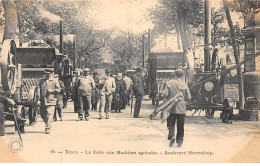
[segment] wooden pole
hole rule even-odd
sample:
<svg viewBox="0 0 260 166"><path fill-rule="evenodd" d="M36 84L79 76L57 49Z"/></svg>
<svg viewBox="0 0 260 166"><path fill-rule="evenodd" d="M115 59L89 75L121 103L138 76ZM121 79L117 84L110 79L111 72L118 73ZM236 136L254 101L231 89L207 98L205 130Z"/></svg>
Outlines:
<svg viewBox="0 0 260 166"><path fill-rule="evenodd" d="M0 97L0 101L1 99L0 104L0 136L4 136L5 134L5 130L4 115L4 100L3 96L1 96ZM0 93L1 93L0 95L1 95L5 92L3 92L1 81L0 83ZM1 80L1 68L0 70L0 82Z"/></svg>
<svg viewBox="0 0 260 166"><path fill-rule="evenodd" d="M60 43L59 52L62 53L63 51L63 23L61 19L60 22Z"/></svg>
<svg viewBox="0 0 260 166"><path fill-rule="evenodd" d="M151 29L148 29L148 53L151 52Z"/></svg>
<svg viewBox="0 0 260 166"><path fill-rule="evenodd" d="M211 13L210 4L209 0L204 0L204 45L205 43L204 52L204 70L205 72L209 72L210 70L210 56L211 58L210 54L211 54L210 52L209 43L211 43L211 27L210 29L211 21Z"/></svg>
<svg viewBox="0 0 260 166"><path fill-rule="evenodd" d="M145 64L145 36L143 33L142 38L142 68L144 68Z"/></svg>
<svg viewBox="0 0 260 166"><path fill-rule="evenodd" d="M240 61L240 58L238 53L238 49L236 40L236 36L233 24L230 13L229 7L226 1L227 0L222 0L223 2L224 8L226 15L230 30L231 33L232 45L234 51L234 55L236 63L237 65ZM238 82L239 90L239 110L241 110L244 106L245 102L244 97L244 90L243 79L241 66L237 67Z"/></svg>
<svg viewBox="0 0 260 166"><path fill-rule="evenodd" d="M75 71L76 67L76 35L74 35L73 40L73 71Z"/></svg>

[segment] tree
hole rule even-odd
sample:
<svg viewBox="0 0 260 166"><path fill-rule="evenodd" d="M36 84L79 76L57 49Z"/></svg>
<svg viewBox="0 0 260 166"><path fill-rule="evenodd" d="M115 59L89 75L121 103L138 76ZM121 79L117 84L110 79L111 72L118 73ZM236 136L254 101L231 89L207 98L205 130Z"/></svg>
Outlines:
<svg viewBox="0 0 260 166"><path fill-rule="evenodd" d="M193 29L194 28L198 28L201 23L202 25L203 21L203 8L202 4L200 0L184 0L186 1L178 0L162 0L154 7L150 10L150 17L152 21L155 25L153 32L154 32L159 35L161 34L172 33L178 33L180 32L182 40L182 45L185 47L190 47L191 43L190 37L189 34L190 34L189 25L191 25Z"/></svg>
<svg viewBox="0 0 260 166"><path fill-rule="evenodd" d="M50 46L58 48L60 43L57 37L59 34L59 21L63 19L63 27L64 35L72 34L76 35L77 59L79 61L86 58L86 62L90 64L95 63L103 56L99 53L100 49L104 47L107 40L110 37L114 30L105 31L95 30L95 18L98 13L100 9L99 6L95 6L91 1L45 1L39 0L32 3L26 8L22 8L19 13L20 23L20 35L22 41L28 41L34 39L44 39ZM72 40L64 41L63 49L63 53L70 55L72 51Z"/></svg>
<svg viewBox="0 0 260 166"><path fill-rule="evenodd" d="M142 52L141 54L142 46L142 35L140 34L135 35L129 32L127 33L123 33L120 35L114 38L109 40L108 45L108 46L111 51L111 53L114 57L114 64L115 64L114 68L117 70L121 71L125 71L126 69L130 69L134 66L141 66L142 64Z"/></svg>

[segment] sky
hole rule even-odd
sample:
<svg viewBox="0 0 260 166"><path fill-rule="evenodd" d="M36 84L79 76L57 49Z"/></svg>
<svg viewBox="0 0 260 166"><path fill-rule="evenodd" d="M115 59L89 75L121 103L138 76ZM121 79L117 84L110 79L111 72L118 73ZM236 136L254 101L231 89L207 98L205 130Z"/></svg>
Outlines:
<svg viewBox="0 0 260 166"><path fill-rule="evenodd" d="M148 10L151 6L156 4L156 0L98 0L101 6L101 8L100 12L96 18L99 25L98 24L98 29L105 29L114 28L116 27L117 29L126 31L128 30L133 32L134 33L141 33L148 29L153 27L152 23L151 22L146 20L145 15L147 15L148 11Z"/></svg>
<svg viewBox="0 0 260 166"><path fill-rule="evenodd" d="M151 21L147 21L145 17L146 17L149 9L150 8L157 3L157 0L92 0L99 3L101 7L100 10L99 14L97 15L98 29L107 29L115 27L119 29L125 30L131 30L135 33L141 33L145 31L150 28L153 28L153 23L152 25ZM236 13L231 13L232 18L234 23L238 22L241 24L244 22L238 18L241 16ZM211 0L211 7L220 8L222 0Z"/></svg>

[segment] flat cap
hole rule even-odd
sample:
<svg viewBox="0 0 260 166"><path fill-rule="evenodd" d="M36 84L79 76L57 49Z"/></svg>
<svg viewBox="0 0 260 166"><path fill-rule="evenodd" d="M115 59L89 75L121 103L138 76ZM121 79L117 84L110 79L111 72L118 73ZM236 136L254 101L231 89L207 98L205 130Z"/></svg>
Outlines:
<svg viewBox="0 0 260 166"><path fill-rule="evenodd" d="M118 76L122 76L124 74L120 73L117 73Z"/></svg>
<svg viewBox="0 0 260 166"><path fill-rule="evenodd" d="M45 73L55 72L54 71L54 69L50 68L46 68L48 69L45 69Z"/></svg>
<svg viewBox="0 0 260 166"><path fill-rule="evenodd" d="M88 68L84 68L83 71L84 72L90 71L90 69Z"/></svg>
<svg viewBox="0 0 260 166"><path fill-rule="evenodd" d="M60 76L58 74L54 74L53 77L56 78Z"/></svg>

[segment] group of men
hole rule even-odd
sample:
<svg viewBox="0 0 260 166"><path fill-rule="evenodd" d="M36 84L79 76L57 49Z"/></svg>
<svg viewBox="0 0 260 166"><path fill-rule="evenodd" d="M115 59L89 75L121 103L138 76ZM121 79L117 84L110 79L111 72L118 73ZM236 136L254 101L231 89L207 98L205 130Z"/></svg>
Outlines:
<svg viewBox="0 0 260 166"><path fill-rule="evenodd" d="M115 76L111 76L111 70L106 68L105 72L106 76L101 78L100 77L97 71L93 71L91 76L89 67L82 70L82 74L79 74L76 70L75 74L73 86L74 111L78 113L78 119L79 121L83 120L83 115L86 121L88 121L90 107L92 106L91 110L97 111L97 105L99 102L99 119L109 119L109 112L113 111L120 113L124 109L126 105L129 105L130 95L133 88L133 92L137 98L136 99L134 118L138 118L140 110L142 97L144 94L143 82L141 78L140 78L142 70L140 68L136 71L140 74L136 74L133 81L125 74L123 77L123 73L119 73Z"/></svg>
<svg viewBox="0 0 260 166"><path fill-rule="evenodd" d="M109 119L109 112L113 109L117 112L121 112L129 102L130 98L130 94L132 91L136 99L133 118L140 118L139 114L144 94L144 86L142 76L142 69L138 68L136 69L136 73L132 81L127 75L124 79L122 73L118 73L116 78L112 77L110 68L105 70L106 76L101 78L98 77L98 73L94 71L92 78L89 68L85 68L80 76L76 75L74 79L74 94L73 96L75 112L78 112L78 121L83 120L83 115L87 122L89 119L90 113L89 111L92 104L92 110L97 110L97 104L99 101L99 119ZM159 95L163 98L167 98L168 100L175 96L177 93L182 92L183 96L183 100L179 101L171 110L168 118L167 119L167 127L169 131L168 138L170 142L169 146L173 146L176 138L179 148L182 144L184 135L184 123L186 111L186 101L191 99L190 90L183 80L184 72L180 69L175 70L175 79L166 82L165 90ZM59 80L58 75L53 75L53 70L48 68L45 72L45 77L39 81L39 98L41 111L41 116L46 125L45 130L46 135L50 133L52 119L57 120L56 115L57 110L61 121L62 119L62 109L63 105L62 92L65 88L63 83ZM175 139L175 125L177 122L177 134Z"/></svg>

